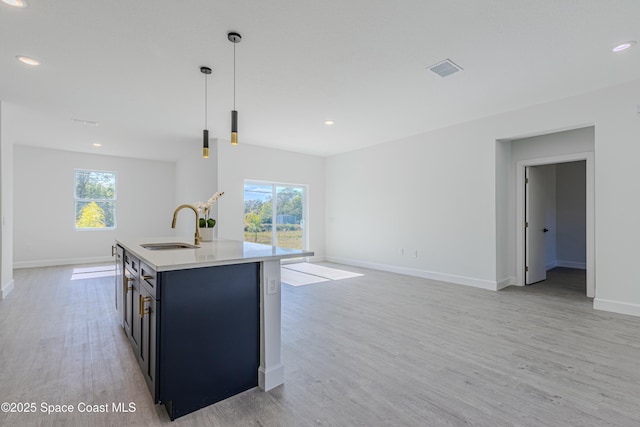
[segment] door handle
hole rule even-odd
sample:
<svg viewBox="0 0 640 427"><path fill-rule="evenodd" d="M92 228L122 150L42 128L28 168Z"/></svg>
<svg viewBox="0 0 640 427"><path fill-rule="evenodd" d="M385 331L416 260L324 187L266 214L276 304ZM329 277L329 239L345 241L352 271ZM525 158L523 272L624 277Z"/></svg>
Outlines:
<svg viewBox="0 0 640 427"><path fill-rule="evenodd" d="M542 231L545 233L549 231L547 228L544 228Z"/></svg>

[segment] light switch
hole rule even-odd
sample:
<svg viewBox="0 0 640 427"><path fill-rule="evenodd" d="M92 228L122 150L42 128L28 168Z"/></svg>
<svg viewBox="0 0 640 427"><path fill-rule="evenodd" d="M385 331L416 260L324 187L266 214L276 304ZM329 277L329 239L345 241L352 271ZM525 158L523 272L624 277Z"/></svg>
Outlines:
<svg viewBox="0 0 640 427"><path fill-rule="evenodd" d="M270 294L275 294L278 292L276 280L272 278L268 278L268 286L267 293Z"/></svg>

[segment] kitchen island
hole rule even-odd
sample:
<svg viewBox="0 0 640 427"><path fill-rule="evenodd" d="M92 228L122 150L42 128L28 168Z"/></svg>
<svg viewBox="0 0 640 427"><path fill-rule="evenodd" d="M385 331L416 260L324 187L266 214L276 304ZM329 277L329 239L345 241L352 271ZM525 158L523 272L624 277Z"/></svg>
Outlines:
<svg viewBox="0 0 640 427"><path fill-rule="evenodd" d="M165 405L171 420L256 386L266 391L284 383L284 369L281 358L281 336L280 259L313 256L312 252L223 239L200 243L196 248L188 238L118 239L116 246L116 281L115 296L118 318L128 336L154 401ZM181 248L172 248L172 243L180 243Z"/></svg>

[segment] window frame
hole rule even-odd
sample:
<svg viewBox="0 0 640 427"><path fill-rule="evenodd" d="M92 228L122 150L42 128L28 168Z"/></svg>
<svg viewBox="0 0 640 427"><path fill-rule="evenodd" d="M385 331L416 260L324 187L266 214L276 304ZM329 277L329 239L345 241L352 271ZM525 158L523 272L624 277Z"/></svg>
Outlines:
<svg viewBox="0 0 640 427"><path fill-rule="evenodd" d="M246 186L251 185L271 187L272 203L272 232L271 245L275 246L277 242L277 187L283 187L302 188L302 201L303 205L301 222L302 232L302 250L308 250L309 230L308 224L309 212L309 184L302 184L288 183L276 181L257 180L251 179L245 179L243 185L243 211L244 209L244 191L246 191ZM244 230L243 232L243 242L244 240ZM301 258L295 258L295 260L299 260Z"/></svg>
<svg viewBox="0 0 640 427"><path fill-rule="evenodd" d="M74 218L74 222L73 226L75 231L114 231L117 227L117 206L118 184L118 175L117 171L110 171L85 168L74 168L73 178ZM98 173L107 174L112 174L114 178L114 193L113 198L109 199L93 198L78 198L76 193L77 189L77 176L78 172ZM109 227L85 227L79 228L77 225L78 218L77 217L77 207L79 202L94 202L98 203L103 202L113 202L113 226Z"/></svg>

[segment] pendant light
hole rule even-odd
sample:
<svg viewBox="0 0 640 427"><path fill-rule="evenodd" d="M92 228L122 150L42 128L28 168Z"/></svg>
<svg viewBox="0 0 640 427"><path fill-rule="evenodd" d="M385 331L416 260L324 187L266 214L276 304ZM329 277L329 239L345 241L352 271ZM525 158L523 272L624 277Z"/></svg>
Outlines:
<svg viewBox="0 0 640 427"><path fill-rule="evenodd" d="M208 113L207 109L208 105L207 98L207 76L212 73L211 68L203 66L199 69L205 76L205 128L203 131L203 158L209 158L209 138L207 126L207 117Z"/></svg>
<svg viewBox="0 0 640 427"><path fill-rule="evenodd" d="M235 45L241 41L241 34L233 32L228 32L228 40L234 44L234 50L233 71L234 75L233 80L233 109L231 113L231 145L238 145L238 132L237 128L238 118L238 113L235 108L235 90L235 86L236 77L235 79L236 60L235 49Z"/></svg>

